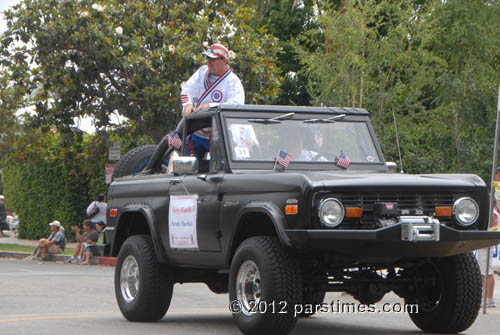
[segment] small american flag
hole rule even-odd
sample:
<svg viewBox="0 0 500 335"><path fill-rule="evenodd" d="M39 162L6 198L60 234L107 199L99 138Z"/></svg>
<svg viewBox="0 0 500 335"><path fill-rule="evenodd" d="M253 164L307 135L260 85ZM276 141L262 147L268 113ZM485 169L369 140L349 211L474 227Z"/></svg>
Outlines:
<svg viewBox="0 0 500 335"><path fill-rule="evenodd" d="M188 95L186 94L181 94L181 103L183 104L188 102Z"/></svg>
<svg viewBox="0 0 500 335"><path fill-rule="evenodd" d="M350 166L351 161L347 155L342 151L341 152L341 153L337 160L336 165L346 169Z"/></svg>
<svg viewBox="0 0 500 335"><path fill-rule="evenodd" d="M284 151L280 150L276 162L281 165L285 168L287 168L288 167L291 160L292 156Z"/></svg>
<svg viewBox="0 0 500 335"><path fill-rule="evenodd" d="M182 146L182 141L179 136L177 132L173 131L172 132L168 134L168 142L169 146L172 146L178 149Z"/></svg>

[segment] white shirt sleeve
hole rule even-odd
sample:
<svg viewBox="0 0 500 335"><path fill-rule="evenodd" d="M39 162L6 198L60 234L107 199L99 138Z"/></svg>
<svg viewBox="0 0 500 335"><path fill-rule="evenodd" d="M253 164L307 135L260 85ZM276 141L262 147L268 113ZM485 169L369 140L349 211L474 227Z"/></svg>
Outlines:
<svg viewBox="0 0 500 335"><path fill-rule="evenodd" d="M200 78L200 73L201 68L199 68L188 80L182 84L181 91L181 101L183 108L189 104L194 104L194 100L197 96L198 86L203 82L203 78ZM183 101L184 98L184 103Z"/></svg>

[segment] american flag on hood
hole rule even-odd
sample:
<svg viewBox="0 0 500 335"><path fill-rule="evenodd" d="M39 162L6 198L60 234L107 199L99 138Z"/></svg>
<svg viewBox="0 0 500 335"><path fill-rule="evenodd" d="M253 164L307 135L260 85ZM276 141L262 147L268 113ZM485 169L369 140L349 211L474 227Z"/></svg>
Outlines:
<svg viewBox="0 0 500 335"><path fill-rule="evenodd" d="M347 155L342 151L339 157L337 159L336 165L346 169L350 166L351 161Z"/></svg>
<svg viewBox="0 0 500 335"><path fill-rule="evenodd" d="M180 138L178 133L174 131L172 131L172 132L168 134L168 142L169 146L172 146L178 149L182 146L182 141Z"/></svg>
<svg viewBox="0 0 500 335"><path fill-rule="evenodd" d="M285 168L287 168L288 167L291 160L292 156L284 151L280 150L276 162L281 165Z"/></svg>

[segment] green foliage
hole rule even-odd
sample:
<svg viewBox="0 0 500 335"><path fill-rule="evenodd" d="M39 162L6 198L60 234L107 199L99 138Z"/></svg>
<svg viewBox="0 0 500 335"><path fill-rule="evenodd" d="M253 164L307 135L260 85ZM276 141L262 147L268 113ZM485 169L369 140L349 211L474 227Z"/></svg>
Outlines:
<svg viewBox="0 0 500 335"><path fill-rule="evenodd" d="M27 96L27 104L36 106L36 116L32 119L34 126L55 125L61 130L73 126L73 118L77 116L95 116L98 129L108 127L111 113L117 112L133 121L140 131L159 141L167 131L175 126L180 116L180 86L203 62L204 43L222 42L235 52L234 70L243 80L248 102L255 103L271 102L278 90L280 79L274 56L279 49L274 38L263 29L247 25L247 18L254 16L254 11L248 8L237 6L232 2L178 1L116 0L100 1L24 0L5 14L8 29L3 35L0 61L8 70L9 80L19 86Z"/></svg>
<svg viewBox="0 0 500 335"><path fill-rule="evenodd" d="M393 113L397 120L405 171L412 173L475 173L489 180L500 68L500 2L487 0L398 0L282 0L149 1L145 0L72 1L68 0L24 0L5 14L8 28L0 38L0 158L7 205L18 211L22 222L21 235L36 238L48 235L48 222L57 218L67 227L82 220L86 206L99 193L105 193L104 172L109 141L121 141L123 153L139 145L155 143L177 124L180 116L179 87L205 61L201 53L206 44L221 42L236 54L230 65L245 86L247 103L349 106L365 108L371 112L373 122L387 160L398 161ZM98 132L91 136L74 129L74 117L94 116ZM129 119L121 126L110 126L110 117L114 112ZM18 114L23 108L31 108L30 113Z"/></svg>
<svg viewBox="0 0 500 335"><path fill-rule="evenodd" d="M371 1L357 0L346 2L341 8L325 6L319 19L322 35L322 43L319 49L311 51L303 46L317 43L318 30L307 31L298 49L303 67L302 73L309 78L308 89L315 105L364 107L373 113L372 119L387 160L398 160L392 111L398 121L405 171L415 173L447 172L476 173L488 180L491 164L496 104L496 96L498 88L500 22L496 19L500 12L499 2L458 0L425 2L412 0L390 1Z"/></svg>
<svg viewBox="0 0 500 335"><path fill-rule="evenodd" d="M107 193L104 176L105 144L101 142L99 137L79 134L73 136L82 138L80 142L74 141L69 145L64 143L64 137L69 136L53 132L45 133L32 128L30 132L20 134L13 140L15 153L11 153L4 161L4 168L2 169L4 193L8 207L18 213L21 224L19 229L21 237L30 238L39 238L47 235L49 231L48 223L54 220L59 220L67 230L67 238L72 239L69 227L82 221L85 217L85 211L90 201L95 199L97 193Z"/></svg>
<svg viewBox="0 0 500 335"><path fill-rule="evenodd" d="M310 105L310 97L306 87L307 85L307 77L300 73L301 66L295 46L297 40L305 31L314 29L317 30L318 26L314 19L315 11L317 10L316 1L312 0L299 1L295 0L285 0L267 4L270 8L266 12L267 14L260 20L261 24L265 24L271 34L278 38L281 50L277 55L283 81L276 103L284 105ZM260 4L260 8L265 7L265 4ZM314 47L308 49L313 51Z"/></svg>
<svg viewBox="0 0 500 335"><path fill-rule="evenodd" d="M81 214L84 210L83 204L85 204L86 198L81 192L81 185L78 178L70 172L70 168L60 161L36 165L24 164L20 166L3 168L3 176L5 193L9 208L15 209L20 219L19 233L22 238L38 238L46 236L50 233L48 224L54 220L60 221L69 233L71 225L81 223Z"/></svg>
<svg viewBox="0 0 500 335"><path fill-rule="evenodd" d="M4 189L10 207L18 211L22 224L21 237L37 238L46 235L50 220L59 219L66 228L83 220L85 207L98 193L108 193L103 179L109 141L121 141L123 153L138 145L156 143L180 121L180 86L205 60L201 52L211 43L222 42L236 55L231 61L232 70L242 78L248 103L271 103L278 92L280 80L275 55L280 49L275 38L263 28L248 23L248 18L255 16L255 11L228 1L173 1L153 2L145 0L74 1L58 0L24 0L4 14L7 21L7 29L0 38L0 108L1 126L0 160L4 170ZM74 128L74 117L94 116L97 132L95 136L89 136ZM127 117L129 121L118 127L110 127L110 117L114 112ZM31 112L16 117L15 112L30 106Z"/></svg>
<svg viewBox="0 0 500 335"><path fill-rule="evenodd" d="M7 243L0 243L0 251L7 252L21 252L30 253L30 255L33 251L33 247L31 246L22 245ZM74 251L74 249L70 248L65 248L65 249L62 254L65 255L72 255Z"/></svg>

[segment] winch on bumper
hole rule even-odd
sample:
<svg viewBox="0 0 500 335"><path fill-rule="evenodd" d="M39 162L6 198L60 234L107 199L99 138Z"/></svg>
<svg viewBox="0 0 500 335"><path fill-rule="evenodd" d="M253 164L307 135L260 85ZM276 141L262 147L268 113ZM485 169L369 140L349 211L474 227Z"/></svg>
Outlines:
<svg viewBox="0 0 500 335"><path fill-rule="evenodd" d="M500 231L458 230L439 223L437 219L425 216L400 216L396 224L373 230L341 230L319 229L298 230L294 229L285 230L286 234L290 240L293 247L305 251L323 250L349 257L363 257L378 258L399 256L404 257L444 257L471 251L500 243Z"/></svg>

